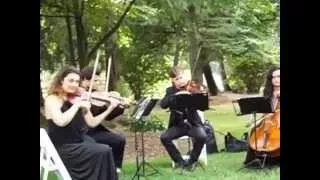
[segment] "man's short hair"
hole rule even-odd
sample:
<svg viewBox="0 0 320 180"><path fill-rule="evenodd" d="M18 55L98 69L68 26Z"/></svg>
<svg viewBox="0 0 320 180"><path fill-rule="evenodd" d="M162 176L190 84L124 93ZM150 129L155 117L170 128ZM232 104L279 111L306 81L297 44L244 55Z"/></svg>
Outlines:
<svg viewBox="0 0 320 180"><path fill-rule="evenodd" d="M95 67L90 66L86 66L88 67L83 68L80 73L81 79L82 80L90 80L92 77L93 72L94 68ZM95 74L99 76L101 72L99 68L97 69Z"/></svg>

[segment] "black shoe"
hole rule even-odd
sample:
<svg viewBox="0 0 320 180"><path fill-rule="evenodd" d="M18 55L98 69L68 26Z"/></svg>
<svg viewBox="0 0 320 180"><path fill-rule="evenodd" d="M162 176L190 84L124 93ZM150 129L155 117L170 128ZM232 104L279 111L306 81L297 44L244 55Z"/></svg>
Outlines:
<svg viewBox="0 0 320 180"><path fill-rule="evenodd" d="M178 162L174 163L176 164L174 168L175 169L184 169L186 167L187 163L187 162L183 160L183 161Z"/></svg>
<svg viewBox="0 0 320 180"><path fill-rule="evenodd" d="M185 169L189 171L193 171L195 168L197 162L195 161L191 161L189 160L186 165L185 168Z"/></svg>

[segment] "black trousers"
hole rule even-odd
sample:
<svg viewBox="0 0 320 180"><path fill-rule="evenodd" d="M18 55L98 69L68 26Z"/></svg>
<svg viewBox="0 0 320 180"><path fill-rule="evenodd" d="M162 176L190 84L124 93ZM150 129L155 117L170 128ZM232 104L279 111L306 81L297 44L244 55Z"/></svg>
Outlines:
<svg viewBox="0 0 320 180"><path fill-rule="evenodd" d="M171 159L177 163L181 163L185 160L183 160L181 154L174 144L173 145L173 140L186 135L192 137L193 139L193 148L190 155L190 159L189 162L192 163L197 161L201 152L202 148L205 143L207 136L202 126L197 127L195 126L187 127L189 126L172 126L163 133L162 133L160 137L161 141L171 158Z"/></svg>
<svg viewBox="0 0 320 180"><path fill-rule="evenodd" d="M91 137L97 142L103 144L109 145L112 149L114 160L116 167L121 168L122 168L122 163L124 155L124 150L126 142L125 138L123 135L114 133L100 125L95 128L92 129L91 128L87 134L87 135Z"/></svg>

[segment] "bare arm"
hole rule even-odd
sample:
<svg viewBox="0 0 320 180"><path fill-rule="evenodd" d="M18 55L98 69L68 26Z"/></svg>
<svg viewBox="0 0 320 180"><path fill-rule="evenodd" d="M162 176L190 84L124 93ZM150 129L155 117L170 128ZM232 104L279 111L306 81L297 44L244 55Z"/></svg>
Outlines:
<svg viewBox="0 0 320 180"><path fill-rule="evenodd" d="M91 112L89 110L86 114L85 117L86 123L87 123L89 127L95 127L99 125L112 111L112 110L120 103L116 101L112 101L106 110L100 114L99 115L93 116Z"/></svg>
<svg viewBox="0 0 320 180"><path fill-rule="evenodd" d="M63 100L53 95L51 95L47 97L45 101L45 108L46 118L48 119L52 119L54 123L58 126L63 127L68 125L77 112L79 108L80 107L76 104L74 105L66 111L64 112L61 111L61 108L63 104Z"/></svg>

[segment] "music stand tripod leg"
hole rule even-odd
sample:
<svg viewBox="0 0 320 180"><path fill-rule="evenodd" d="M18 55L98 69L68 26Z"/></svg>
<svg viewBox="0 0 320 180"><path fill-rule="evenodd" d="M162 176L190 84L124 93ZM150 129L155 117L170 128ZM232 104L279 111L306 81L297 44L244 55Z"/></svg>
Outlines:
<svg viewBox="0 0 320 180"><path fill-rule="evenodd" d="M265 163L267 158L267 154L264 154L263 157L263 161L261 165L262 170L265 166Z"/></svg>
<svg viewBox="0 0 320 180"><path fill-rule="evenodd" d="M154 168L151 164L145 161L145 157L144 144L144 133L142 130L141 134L140 139L141 137L142 153L141 151L142 155L142 160L140 164L139 164L137 160L137 163L138 167L136 172L132 179L132 180L137 176L139 180L139 176L144 177L159 173L160 174L161 174L158 170ZM146 165L152 169L154 170L154 172L150 174L146 174L145 171L145 165ZM142 173L140 172L142 169ZM138 158L137 159L138 161Z"/></svg>
<svg viewBox="0 0 320 180"><path fill-rule="evenodd" d="M140 167L139 162L139 157L138 153L139 155L138 148L137 132L135 129L135 143L136 157L136 165L137 169L135 174L132 178L132 180L134 180L136 176L138 179L139 180L139 176L138 174L140 170L141 165Z"/></svg>
<svg viewBox="0 0 320 180"><path fill-rule="evenodd" d="M142 159L143 176L147 176L152 175L158 173L160 174L160 172L156 169L149 163L145 161L145 157L144 142L144 132L141 133L142 145L142 157L143 161ZM156 172L150 173L152 174L145 175L145 165L146 165L155 171Z"/></svg>

